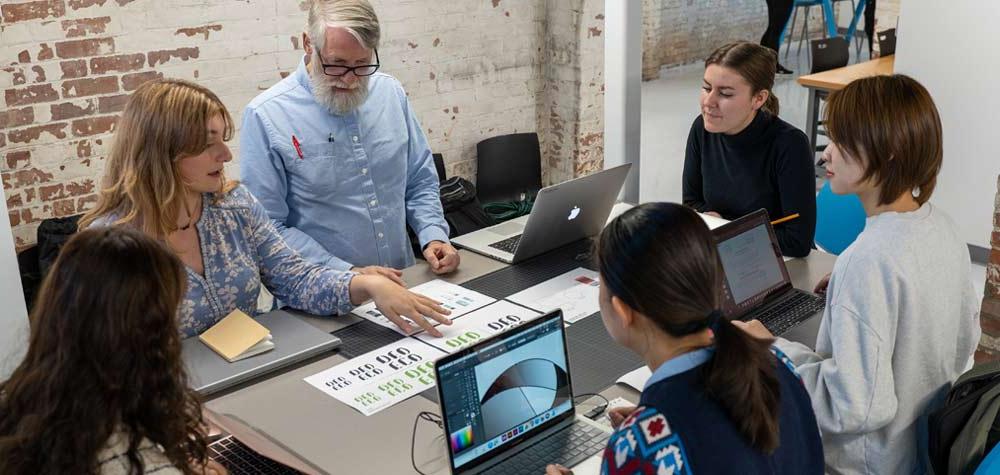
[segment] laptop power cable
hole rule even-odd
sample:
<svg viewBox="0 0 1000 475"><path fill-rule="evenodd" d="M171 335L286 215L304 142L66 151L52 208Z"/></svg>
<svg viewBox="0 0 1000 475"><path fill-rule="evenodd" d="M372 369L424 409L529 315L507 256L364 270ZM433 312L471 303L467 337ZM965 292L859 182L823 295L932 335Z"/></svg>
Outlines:
<svg viewBox="0 0 1000 475"><path fill-rule="evenodd" d="M574 400L586 401L587 399L595 397L601 399L603 402L597 405L591 409L583 413L584 416L592 420L595 420L603 414L609 405L609 400L601 394L593 393L587 393L574 396Z"/></svg>
<svg viewBox="0 0 1000 475"><path fill-rule="evenodd" d="M426 411L421 411L417 416L414 421L411 439L411 465L416 472L421 475L427 475L417 468L415 461L415 440L416 432L419 421L424 420L435 424L439 428L443 430L444 428L442 417L434 413Z"/></svg>

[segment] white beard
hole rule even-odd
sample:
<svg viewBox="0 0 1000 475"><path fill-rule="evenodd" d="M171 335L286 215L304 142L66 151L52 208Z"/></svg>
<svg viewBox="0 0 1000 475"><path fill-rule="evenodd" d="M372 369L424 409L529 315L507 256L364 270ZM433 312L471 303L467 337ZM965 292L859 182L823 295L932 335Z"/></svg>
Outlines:
<svg viewBox="0 0 1000 475"><path fill-rule="evenodd" d="M355 87L348 92L335 91L334 87L340 87L347 88L348 86L338 79L326 76L322 71L314 71L310 78L314 96L316 101L335 114L342 115L352 112L362 105L367 98L369 77L360 77L358 81L354 83Z"/></svg>

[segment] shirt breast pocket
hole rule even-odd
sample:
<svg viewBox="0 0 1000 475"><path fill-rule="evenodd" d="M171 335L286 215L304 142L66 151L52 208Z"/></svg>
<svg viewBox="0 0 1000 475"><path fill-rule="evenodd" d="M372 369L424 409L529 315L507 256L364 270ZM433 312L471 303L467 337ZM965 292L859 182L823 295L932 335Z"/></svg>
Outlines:
<svg viewBox="0 0 1000 475"><path fill-rule="evenodd" d="M286 161L289 174L289 186L293 189L298 189L311 195L329 195L338 189L338 181L341 177L340 169L344 167L348 157L332 143L327 142L319 143L303 143L299 145L301 156L297 150L292 150L291 159Z"/></svg>

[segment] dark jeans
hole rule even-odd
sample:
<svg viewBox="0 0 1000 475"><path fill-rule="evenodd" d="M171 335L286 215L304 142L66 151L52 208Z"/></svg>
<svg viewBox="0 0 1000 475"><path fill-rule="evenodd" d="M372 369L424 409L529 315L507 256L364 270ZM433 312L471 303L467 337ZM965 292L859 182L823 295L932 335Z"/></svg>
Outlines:
<svg viewBox="0 0 1000 475"><path fill-rule="evenodd" d="M766 0L768 12L768 26L761 39L760 44L777 52L780 46L778 43L780 35L784 27L792 13L793 5L793 0Z"/></svg>

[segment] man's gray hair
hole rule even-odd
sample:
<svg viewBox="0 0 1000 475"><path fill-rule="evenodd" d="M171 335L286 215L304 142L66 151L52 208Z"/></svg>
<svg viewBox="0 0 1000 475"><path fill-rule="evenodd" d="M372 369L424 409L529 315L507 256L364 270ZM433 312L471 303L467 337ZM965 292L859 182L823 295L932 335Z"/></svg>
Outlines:
<svg viewBox="0 0 1000 475"><path fill-rule="evenodd" d="M308 16L307 30L314 45L319 49L323 49L325 42L325 30L329 27L342 27L346 29L365 47L371 49L378 49L380 37L380 29L379 22L373 7L367 0L312 0Z"/></svg>

